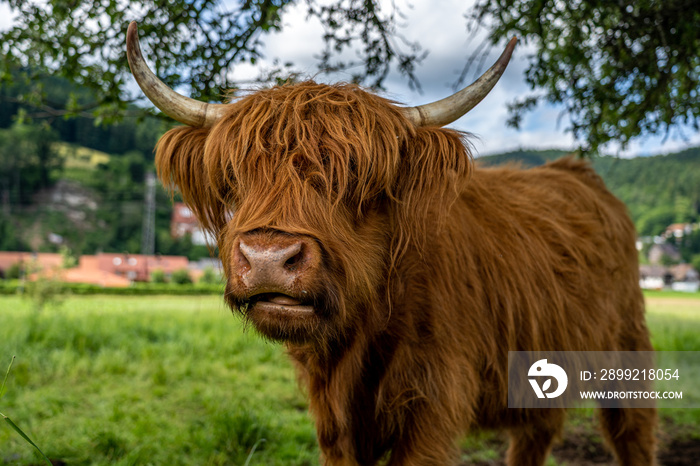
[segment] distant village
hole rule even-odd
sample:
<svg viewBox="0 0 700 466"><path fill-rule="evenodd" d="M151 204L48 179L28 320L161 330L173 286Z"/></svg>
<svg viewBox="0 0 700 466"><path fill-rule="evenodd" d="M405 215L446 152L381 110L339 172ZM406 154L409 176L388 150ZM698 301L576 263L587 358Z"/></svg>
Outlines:
<svg viewBox="0 0 700 466"><path fill-rule="evenodd" d="M78 258L76 264L66 264L66 256L60 253L8 252L0 252L0 277L5 278L12 275L11 270L19 270L21 275L31 280L44 276L68 283L84 283L107 287L127 287L136 282L152 282L155 273L168 282L174 274L186 272L191 282L198 282L204 274L206 269L211 269L217 274L221 273L221 265L219 259L201 259L197 261L190 261L187 257L181 256L149 255L122 253L99 253L92 255L83 255ZM196 218L188 207L182 203L175 203L170 225L171 234L175 239L189 236L194 244L203 245L207 244L207 235L201 228Z"/></svg>
<svg viewBox="0 0 700 466"><path fill-rule="evenodd" d="M58 253L8 252L0 252L0 277L7 278L13 268L22 270L25 277L31 280L44 275L69 283L86 283L106 287L127 287L136 282L152 282L155 272L167 281L176 273L186 272L192 282L198 282L207 268L221 274L221 265L218 259L202 259L198 261L189 261L187 257L181 256L147 255L123 253L100 253L80 256L75 264L66 267L65 255ZM644 253L640 266L640 286L645 289L661 290L666 289L688 292L698 292L700 288L700 273L689 264L682 263L680 254L674 242L682 241L685 236L700 228L700 224L680 223L670 225L661 236L639 238L636 249ZM193 244L205 245L213 242L202 229L192 211L183 203L175 203L171 219L170 230L173 238L190 237Z"/></svg>
<svg viewBox="0 0 700 466"><path fill-rule="evenodd" d="M645 289L652 289L656 290L669 289L677 291L696 292L700 289L700 273L689 264L681 262L681 256L678 249L673 243L681 242L683 238L700 228L700 224L679 223L668 226L663 235L641 238L637 241L637 250L642 251L649 249L644 256L648 263L640 263L640 286Z"/></svg>

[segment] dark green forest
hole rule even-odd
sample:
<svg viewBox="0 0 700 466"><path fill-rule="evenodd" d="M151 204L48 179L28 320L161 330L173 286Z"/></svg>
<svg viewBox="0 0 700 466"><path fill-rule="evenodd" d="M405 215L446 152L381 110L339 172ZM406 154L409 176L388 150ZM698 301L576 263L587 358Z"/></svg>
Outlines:
<svg viewBox="0 0 700 466"><path fill-rule="evenodd" d="M152 117L143 117L143 113L139 112L140 118L124 118L120 122L107 124L87 110L68 116L70 109L91 101L91 93L62 78L52 77L39 81L40 91L35 90L23 80L18 78L4 81L0 86L0 128L10 128L20 115L22 119L46 123L54 130L61 141L76 144L112 154L121 154L131 151L138 151L144 154L146 159L152 160L152 149L158 137L167 126L163 119ZM37 92L42 95L31 98ZM48 104L39 103L40 99Z"/></svg>
<svg viewBox="0 0 700 466"><path fill-rule="evenodd" d="M22 94L22 80L0 86L0 250L53 252L66 247L75 255L98 252L140 252L144 207L146 174L153 171L153 148L159 136L168 129L170 123L155 117L125 118L119 123L107 125L88 113L68 118L55 108L65 109L80 103L82 91L59 78L51 78L42 82L42 91L51 103L51 108L38 107L32 102L12 97ZM171 196L158 185L156 193L155 248L156 253L186 255L192 259L210 256L207 247L192 245L188 239L174 240L170 237ZM70 152L79 152L81 147L109 154L97 163L78 163L70 158ZM47 241L50 233L54 241Z"/></svg>

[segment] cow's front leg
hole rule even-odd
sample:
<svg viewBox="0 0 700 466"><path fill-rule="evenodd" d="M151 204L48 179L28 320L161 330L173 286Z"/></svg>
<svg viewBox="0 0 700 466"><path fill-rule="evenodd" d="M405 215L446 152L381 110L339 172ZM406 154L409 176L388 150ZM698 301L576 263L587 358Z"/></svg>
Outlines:
<svg viewBox="0 0 700 466"><path fill-rule="evenodd" d="M355 440L350 430L333 433L331 430L325 433L331 435L324 435L323 431L317 432L318 436L319 446L321 450L320 460L320 464L324 466L356 466L374 463L360 462L355 447Z"/></svg>
<svg viewBox="0 0 700 466"><path fill-rule="evenodd" d="M545 464L550 453L553 442L561 434L566 412L562 409L549 409L546 415L521 426L509 429L510 445L506 455L506 465L511 466L541 466Z"/></svg>
<svg viewBox="0 0 700 466"><path fill-rule="evenodd" d="M321 450L319 464L323 466L356 466L359 464L356 460L353 452L349 447L348 443L337 439L331 442L319 436L319 446Z"/></svg>
<svg viewBox="0 0 700 466"><path fill-rule="evenodd" d="M392 451L388 466L447 466L456 464L459 451L455 443L451 433L434 431L430 423L424 427L424 431L415 433L411 440L407 439L396 444Z"/></svg>
<svg viewBox="0 0 700 466"><path fill-rule="evenodd" d="M335 454L328 455L322 452L320 458L320 464L324 466L359 466L360 463L357 462L355 458L350 458L346 456L339 456Z"/></svg>
<svg viewBox="0 0 700 466"><path fill-rule="evenodd" d="M457 464L459 453L455 433L461 430L461 426L456 424L458 420L447 406L424 406L419 408L414 405L410 411L410 415L405 419L400 428L400 434L392 447L389 461L386 466L447 466Z"/></svg>

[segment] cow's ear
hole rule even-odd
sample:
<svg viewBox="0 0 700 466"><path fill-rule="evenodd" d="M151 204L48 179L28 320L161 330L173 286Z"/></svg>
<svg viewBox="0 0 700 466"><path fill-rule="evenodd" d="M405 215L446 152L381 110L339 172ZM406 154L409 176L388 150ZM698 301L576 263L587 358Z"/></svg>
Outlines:
<svg viewBox="0 0 700 466"><path fill-rule="evenodd" d="M429 234L439 228L468 180L472 165L470 147L466 139L466 134L444 128L432 127L420 127L406 142L403 148L401 164L395 196L396 200L393 211L396 228L395 246L401 251L412 243L420 248L421 244Z"/></svg>
<svg viewBox="0 0 700 466"><path fill-rule="evenodd" d="M215 232L222 227L222 223L226 217L226 207L221 198L212 188L204 157L205 152L204 147L210 130L204 128L194 128L185 126L175 128L169 131L161 137L156 146L156 166L158 175L164 186L174 194L176 190L180 192L184 201L194 212L204 227L210 231Z"/></svg>

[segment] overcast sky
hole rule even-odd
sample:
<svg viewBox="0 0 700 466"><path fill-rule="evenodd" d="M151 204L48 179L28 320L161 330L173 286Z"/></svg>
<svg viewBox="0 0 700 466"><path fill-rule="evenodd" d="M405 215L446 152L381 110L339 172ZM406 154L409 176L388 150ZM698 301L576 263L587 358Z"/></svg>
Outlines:
<svg viewBox="0 0 700 466"><path fill-rule="evenodd" d="M397 73L390 76L384 84L388 92L385 96L409 105L418 105L442 98L452 93L451 86L475 47L481 42L478 38L470 38L464 16L474 0L409 0L396 0L397 5L406 15L401 33L411 40L418 40L430 54L416 72L423 89L423 94L410 90L405 79ZM524 71L527 66L527 56L533 52L521 43L516 48L509 66L500 81L482 103L450 126L474 134L473 144L480 155L519 149L544 149L551 148L570 149L576 146L572 137L565 129L568 125L568 117L559 118L562 109L543 104L525 115L521 130L515 130L506 126L507 114L506 105L530 90L524 80ZM317 74L315 55L322 49L322 30L317 22L306 18L304 2L300 2L298 6L287 11L283 18L284 25L281 32L263 37L265 58L257 63L256 67L269 67L273 58L295 62L296 67L313 77ZM624 156L632 156L674 152L689 147L700 145L700 133L691 129L684 129L686 141L674 131L662 145L663 136L648 136L632 143L626 151L620 152L618 147L607 147L606 152ZM234 71L234 78L249 79L257 76L258 70L248 65L240 65ZM11 20L4 2L0 7L0 28L6 28ZM317 80L326 82L344 80L349 76L316 76ZM485 62L483 71L493 63L502 50L494 49L490 58ZM471 70L469 76L470 82L475 71Z"/></svg>

